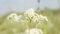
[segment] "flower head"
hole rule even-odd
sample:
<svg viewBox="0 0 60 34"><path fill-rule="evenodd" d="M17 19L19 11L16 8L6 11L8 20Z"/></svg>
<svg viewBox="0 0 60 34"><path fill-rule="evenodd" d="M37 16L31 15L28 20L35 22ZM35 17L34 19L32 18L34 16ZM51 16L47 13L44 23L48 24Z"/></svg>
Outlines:
<svg viewBox="0 0 60 34"><path fill-rule="evenodd" d="M35 14L35 12L33 8L29 9L24 13L24 14L28 16L30 18L34 16Z"/></svg>
<svg viewBox="0 0 60 34"><path fill-rule="evenodd" d="M25 29L25 33L28 34L28 32L31 34L43 34L43 31L41 29L37 29L33 28L34 29L26 30Z"/></svg>
<svg viewBox="0 0 60 34"><path fill-rule="evenodd" d="M45 20L48 21L48 20L46 16L38 15L36 16L34 16L32 20L34 22L40 22Z"/></svg>
<svg viewBox="0 0 60 34"><path fill-rule="evenodd" d="M8 20L18 22L20 18L18 17L16 13L14 13L10 14L7 18Z"/></svg>
<svg viewBox="0 0 60 34"><path fill-rule="evenodd" d="M9 15L8 15L7 19L9 20L15 18L15 16L18 16L14 13L13 13Z"/></svg>

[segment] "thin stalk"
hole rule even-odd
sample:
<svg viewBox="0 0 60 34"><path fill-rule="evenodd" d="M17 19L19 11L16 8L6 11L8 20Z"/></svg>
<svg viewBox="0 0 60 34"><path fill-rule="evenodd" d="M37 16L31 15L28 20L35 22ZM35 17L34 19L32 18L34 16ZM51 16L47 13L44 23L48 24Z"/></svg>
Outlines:
<svg viewBox="0 0 60 34"><path fill-rule="evenodd" d="M27 33L30 34L29 24L28 26L27 22L25 22L25 25L29 32Z"/></svg>

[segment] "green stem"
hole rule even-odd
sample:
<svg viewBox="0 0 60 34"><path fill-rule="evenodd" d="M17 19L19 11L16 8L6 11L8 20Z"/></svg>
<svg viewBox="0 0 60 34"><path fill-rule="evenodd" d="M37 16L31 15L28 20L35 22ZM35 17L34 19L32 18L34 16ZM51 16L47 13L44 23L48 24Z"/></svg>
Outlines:
<svg viewBox="0 0 60 34"><path fill-rule="evenodd" d="M25 25L29 32L27 33L30 34L29 24L28 26L27 22L25 22Z"/></svg>

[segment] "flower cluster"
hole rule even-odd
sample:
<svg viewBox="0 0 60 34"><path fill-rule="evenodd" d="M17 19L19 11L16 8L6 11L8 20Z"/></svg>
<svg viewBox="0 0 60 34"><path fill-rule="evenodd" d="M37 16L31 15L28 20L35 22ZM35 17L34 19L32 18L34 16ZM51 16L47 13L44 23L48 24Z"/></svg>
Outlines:
<svg viewBox="0 0 60 34"><path fill-rule="evenodd" d="M35 13L33 9L31 8L32 9L28 9L24 14L30 18L34 16Z"/></svg>
<svg viewBox="0 0 60 34"><path fill-rule="evenodd" d="M43 31L40 29L33 28L29 30L25 30L25 34L29 34L27 33L34 34L43 34Z"/></svg>
<svg viewBox="0 0 60 34"><path fill-rule="evenodd" d="M44 20L48 21L47 17L40 15L36 15L38 16L34 16L33 20L32 18L33 22L38 22L38 23Z"/></svg>
<svg viewBox="0 0 60 34"><path fill-rule="evenodd" d="M40 15L35 12L34 9L30 8L32 9L27 10L24 14L26 18L26 20L34 23L42 23L43 21L47 21L48 23L48 20L46 16Z"/></svg>
<svg viewBox="0 0 60 34"><path fill-rule="evenodd" d="M7 20L12 21L10 22L14 21L12 22L19 22L23 20L19 20L22 18L22 15L19 15L19 16L15 13L11 13L13 14L8 15Z"/></svg>
<svg viewBox="0 0 60 34"><path fill-rule="evenodd" d="M27 23L31 24L29 23L37 24L35 26L39 24L40 25L43 27L41 24L43 24L43 21L49 22L48 21L47 17L40 14L41 15L37 14L32 8L30 9L28 9L23 15L19 15L19 16L15 13L10 14L7 18L9 21L13 21L18 23L19 22L24 23L24 24L27 28L28 29L29 27L29 25ZM41 29L37 29L36 27L36 29L34 28L32 29L26 30L25 29L25 34L29 34L27 33L34 34L43 34L43 31Z"/></svg>
<svg viewBox="0 0 60 34"><path fill-rule="evenodd" d="M45 16L39 15L36 13L35 13L34 9L30 8L32 9L28 9L24 14L24 18L25 16L24 20L27 21L25 20L29 21L29 20L35 23L35 22L39 22L38 23L44 20L48 21L47 17ZM10 20L14 21L19 22L19 20L20 20L24 21L20 18L22 18L22 15L19 15L19 16L15 13L10 14L7 18L9 20Z"/></svg>

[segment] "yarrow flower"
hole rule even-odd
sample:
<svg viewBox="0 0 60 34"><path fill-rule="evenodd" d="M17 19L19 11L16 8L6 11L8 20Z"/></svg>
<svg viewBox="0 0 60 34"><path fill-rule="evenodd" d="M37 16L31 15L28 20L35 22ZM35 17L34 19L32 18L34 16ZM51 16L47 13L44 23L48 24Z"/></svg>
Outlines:
<svg viewBox="0 0 60 34"><path fill-rule="evenodd" d="M42 21L43 20L45 19L47 22L48 20L46 16L39 15Z"/></svg>
<svg viewBox="0 0 60 34"><path fill-rule="evenodd" d="M43 31L41 29L37 29L33 28L34 29L26 30L25 29L25 34L29 34L27 33L34 34L43 34Z"/></svg>
<svg viewBox="0 0 60 34"><path fill-rule="evenodd" d="M34 16L35 14L35 12L33 8L29 9L24 13L24 14L28 16L30 18Z"/></svg>
<svg viewBox="0 0 60 34"><path fill-rule="evenodd" d="M7 19L11 21L19 22L19 20L21 17L22 16L17 16L17 14L15 13L10 14L7 18Z"/></svg>
<svg viewBox="0 0 60 34"><path fill-rule="evenodd" d="M48 20L46 16L44 16L40 15L41 18L46 20L48 23Z"/></svg>
<svg viewBox="0 0 60 34"><path fill-rule="evenodd" d="M9 15L8 15L7 19L9 20L15 18L15 16L18 16L14 13L13 13Z"/></svg>
<svg viewBox="0 0 60 34"><path fill-rule="evenodd" d="M44 20L48 21L47 17L46 16L38 15L36 16L34 16L32 20L34 22L40 22Z"/></svg>
<svg viewBox="0 0 60 34"><path fill-rule="evenodd" d="M33 8L29 9L23 14L25 14L27 19L29 19L29 17L32 21L36 22L37 20L37 22L41 20L45 20L48 21L47 17L42 15L38 15L37 12L36 14Z"/></svg>

